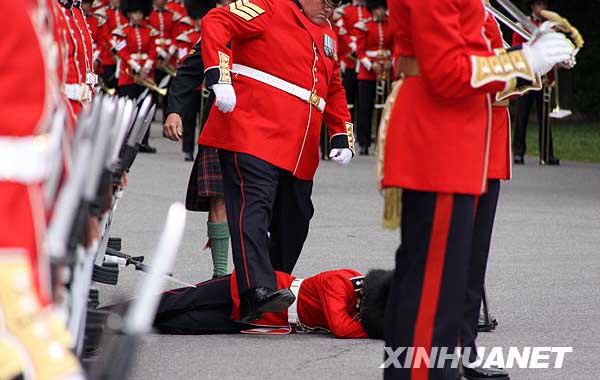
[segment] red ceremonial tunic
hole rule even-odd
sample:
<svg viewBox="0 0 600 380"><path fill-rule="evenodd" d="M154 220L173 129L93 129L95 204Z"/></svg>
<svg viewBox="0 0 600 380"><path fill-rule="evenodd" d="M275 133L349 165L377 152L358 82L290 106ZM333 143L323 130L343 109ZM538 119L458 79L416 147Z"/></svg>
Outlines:
<svg viewBox="0 0 600 380"><path fill-rule="evenodd" d="M94 44L91 31L86 21L85 15L79 6L73 6L72 11L77 29L76 34L81 42L85 60L85 82L88 86L92 95L96 80L92 78L94 77L93 62Z"/></svg>
<svg viewBox="0 0 600 380"><path fill-rule="evenodd" d="M357 54L359 62L359 70L357 80L371 80L373 81L377 79L377 74L373 68L367 69L363 63L366 59L371 65L375 63L380 55L391 60L393 35L390 24L387 20L381 21L376 21L372 18L361 22L356 23L354 27L357 38Z"/></svg>
<svg viewBox="0 0 600 380"><path fill-rule="evenodd" d="M159 33L154 37L154 41L157 57L158 58L168 59L169 62L174 63L174 58L172 57L176 51L175 38L178 35L175 35L176 23L182 16L167 8L157 8L155 7L147 19L147 23Z"/></svg>
<svg viewBox="0 0 600 380"><path fill-rule="evenodd" d="M342 7L340 11L341 15L341 20L340 27L343 32L340 35L339 46L340 44L340 59L346 63L348 69L352 70L356 69L357 60L356 59L356 53L348 46L352 43L357 44L357 38L356 31L353 26L359 22L361 22L371 18L371 14L365 5L361 5L350 4ZM353 52L355 56L351 56Z"/></svg>
<svg viewBox="0 0 600 380"><path fill-rule="evenodd" d="M97 43L102 46L100 50L101 51L100 58L102 65L110 66L116 64L113 54L110 50L116 48L118 37L113 35L113 31L118 28L125 26L128 22L127 17L122 14L118 7L112 7L108 6L105 8L106 21L102 28L100 40Z"/></svg>
<svg viewBox="0 0 600 380"><path fill-rule="evenodd" d="M176 21L173 27L173 34L172 34L175 38L186 31L194 28L193 20L188 16L188 13L183 2L176 0L171 0L166 4L166 8L172 11L175 16Z"/></svg>
<svg viewBox="0 0 600 380"><path fill-rule="evenodd" d="M156 51L154 42L158 35L158 33L148 25L135 25L128 24L124 27L113 30L113 35L119 39L116 47L117 53L121 61L118 67L118 86L133 84L135 80L127 73L128 69L132 75L143 68L153 69L156 58Z"/></svg>
<svg viewBox="0 0 600 380"><path fill-rule="evenodd" d="M394 37L395 49L400 55L416 58L420 75L407 77L399 90L389 123L385 152L383 186L435 192L471 194L481 194L486 188L488 173L491 101L487 94L503 90L506 84L502 81L494 81L478 86L473 85L474 65L472 61L474 56L493 56L488 41L484 38L483 29L486 15L481 0L455 0L442 2L433 0L395 0L389 2L390 20L396 33Z"/></svg>
<svg viewBox="0 0 600 380"><path fill-rule="evenodd" d="M102 46L98 43L102 40L103 26L106 22L106 18L100 14L95 13L91 13L88 15L86 15L86 21L90 30L93 43L92 63L100 59L101 52Z"/></svg>
<svg viewBox="0 0 600 380"><path fill-rule="evenodd" d="M179 65L183 60L190 52L195 44L198 43L201 37L201 33L199 29L190 29L178 35L175 42L178 49L177 54L177 64Z"/></svg>
<svg viewBox="0 0 600 380"><path fill-rule="evenodd" d="M312 328L320 328L330 331L336 338L368 338L357 316L357 294L350 279L363 275L353 269L343 269L323 272L303 280L297 298L297 309L299 322L303 325ZM272 313L265 313L263 318L251 324L257 326L282 327L289 327L287 310L282 312ZM239 299L237 283L234 272L231 277L231 296L234 303L231 318L239 321ZM276 272L278 289L289 288L296 277L282 272Z"/></svg>
<svg viewBox="0 0 600 380"><path fill-rule="evenodd" d="M66 21L68 34L66 49L67 55L67 73L64 87L65 95L68 98L72 114L71 117L76 120L83 107L83 103L91 100L91 88L86 84L87 70L87 58L86 45L78 26L77 16L72 9L69 9L61 4L58 8L61 10Z"/></svg>
<svg viewBox="0 0 600 380"><path fill-rule="evenodd" d="M23 177L24 172L30 172L27 166L39 164L41 158L33 156L38 153L27 153L34 144L33 138L47 132L50 124L50 113L57 98L53 92L57 90L56 63L49 61L57 59L55 46L52 40L53 31L46 28L53 24L53 10L44 2L26 1L0 1L0 24L8 26L0 39L0 56L4 57L0 74L0 141L4 148L0 153L0 255L11 254L22 254L28 258L39 300L45 306L48 301L48 265L43 250L43 239L46 227L42 177Z"/></svg>
<svg viewBox="0 0 600 380"><path fill-rule="evenodd" d="M492 125L490 142L488 179L510 180L512 173L512 157L510 139L510 117L507 100L504 105L502 103L494 102L492 108ZM485 35L489 40L493 49L504 49L504 45L501 31L499 26L495 19L492 15L488 15L485 25Z"/></svg>
<svg viewBox="0 0 600 380"><path fill-rule="evenodd" d="M202 56L205 67L207 88L216 83L230 80L228 67L233 63L262 71L308 91L312 90L327 103L323 113L301 99L282 90L244 75L231 75L237 98L236 106L233 112L224 114L214 107L199 139L199 144L253 155L289 172L302 180L312 180L319 162L319 146L321 126L324 120L331 138L337 135L345 138L350 118L340 77L336 48L336 36L328 23L318 26L310 21L293 1L267 0L250 0L251 7L245 4L240 10L236 4L212 10L202 20ZM256 9L253 14L248 8ZM231 50L227 47L231 40Z"/></svg>

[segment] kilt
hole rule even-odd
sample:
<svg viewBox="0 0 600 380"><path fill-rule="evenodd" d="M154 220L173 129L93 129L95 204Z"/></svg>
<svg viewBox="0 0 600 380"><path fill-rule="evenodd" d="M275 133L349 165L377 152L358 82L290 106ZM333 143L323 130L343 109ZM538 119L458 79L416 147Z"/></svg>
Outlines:
<svg viewBox="0 0 600 380"><path fill-rule="evenodd" d="M196 156L189 179L186 198L186 209L192 211L209 211L211 198L224 198L223 184L219 159L217 149L201 145L198 145L198 153Z"/></svg>

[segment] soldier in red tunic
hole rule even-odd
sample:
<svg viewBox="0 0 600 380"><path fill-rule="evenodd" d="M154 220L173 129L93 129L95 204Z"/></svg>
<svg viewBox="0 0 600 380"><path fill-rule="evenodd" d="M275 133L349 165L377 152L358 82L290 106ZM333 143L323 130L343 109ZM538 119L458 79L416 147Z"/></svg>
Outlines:
<svg viewBox="0 0 600 380"><path fill-rule="evenodd" d="M118 67L118 95L135 99L140 96L145 88L137 83L135 78L139 77L143 79L152 78L156 59L155 41L159 33L149 25L144 22L144 18L150 14L152 5L150 0L121 0L121 10L129 19L129 23L125 26L114 30L113 34L118 40L115 48L120 60ZM149 129L141 143L140 152L149 153L156 153L156 149L148 144L149 134Z"/></svg>
<svg viewBox="0 0 600 380"><path fill-rule="evenodd" d="M120 0L110 0L109 4L103 9L106 16L106 22L103 26L100 35L100 39L96 42L100 46L100 59L102 67L102 76L105 86L110 89L117 88L118 79L116 71L117 63L115 59L118 36L113 35L113 30L124 27L128 22L128 18L120 11Z"/></svg>
<svg viewBox="0 0 600 380"><path fill-rule="evenodd" d="M468 270L472 249L475 197L486 191L488 179L491 108L490 94L510 93L523 82L531 83L538 75L546 73L557 63L573 59L574 47L562 34L551 32L508 52L493 52L482 32L486 15L482 2L478 0L465 0L454 2L396 0L389 3L399 70L406 77L398 90L390 118L385 147L383 187L402 189L402 204L401 245L396 254L396 269L386 313L386 346L393 350L402 347L413 347L431 353L434 346L452 353L459 342L459 333L463 320ZM451 360L445 360L432 369L425 365L397 368L393 365L385 369L384 379L455 379L458 373ZM407 359L405 351L397 358L401 364Z"/></svg>
<svg viewBox="0 0 600 380"><path fill-rule="evenodd" d="M544 78L544 88L536 91L531 91L525 94L517 100L516 114L515 119L515 131L513 145L515 164L524 164L524 156L526 152L526 132L531 108L535 105L538 124L538 143L540 154L540 164L553 165L560 165L560 160L554 154L552 133L551 130L545 131L544 118L543 95L544 91L548 91L548 86L553 86L555 78L553 72L549 72ZM548 5L546 0L531 0L526 3L531 11L530 20L536 25L540 25L544 20L540 12L546 9ZM513 33L512 46L518 46L527 41L517 33ZM549 112L548 108L545 112ZM546 136L549 138L542 138Z"/></svg>
<svg viewBox="0 0 600 380"><path fill-rule="evenodd" d="M82 379L83 375L79 363L69 349L69 336L59 318L47 307L50 301L50 282L48 258L44 249L46 221L46 206L44 198L44 185L48 172L48 163L56 159L60 152L51 152L46 140L52 121L52 113L60 100L56 60L60 59L53 36L57 35L47 28L53 24L54 2L26 0L0 1L0 24L9 25L0 41L0 54L4 57L0 80L0 113L4 116L0 122L0 316L0 379L34 378L39 379Z"/></svg>
<svg viewBox="0 0 600 380"><path fill-rule="evenodd" d="M346 96L347 102L350 108L354 108L357 103L357 37L354 25L371 17L371 14L365 5L365 0L353 0L351 4L343 5L338 12L342 15L338 21L338 25L340 29L339 38L339 52L340 66L343 77L343 85L346 91Z"/></svg>
<svg viewBox="0 0 600 380"><path fill-rule="evenodd" d="M85 42L79 27L80 22L77 15L73 13L73 2L66 0L59 0L60 7L59 8L66 23L64 26L64 36L65 48L67 63L67 71L65 83L62 90L69 101L71 119L76 120L84 105L88 103L92 100L93 91L91 86L87 84L88 61Z"/></svg>
<svg viewBox="0 0 600 380"><path fill-rule="evenodd" d="M154 43L157 61L154 75L156 82L160 82L164 77L168 75L169 68L175 68L177 47L174 39L178 36L175 34L179 29L177 23L184 16L173 11L166 6L168 0L155 0L153 9L147 19L147 23L159 33L154 39ZM163 98L163 110L166 110L166 97Z"/></svg>
<svg viewBox="0 0 600 380"><path fill-rule="evenodd" d="M175 14L180 16L175 22L173 29L173 35L175 38L181 34L191 29L195 28L193 17L189 15L185 5L182 0L171 0L166 3L166 8L170 10ZM202 5L202 2L198 2L190 1L190 4L194 4Z"/></svg>
<svg viewBox="0 0 600 380"><path fill-rule="evenodd" d="M335 34L328 22L338 2L315 0L241 0L208 13L202 21L203 38L201 44L207 86L215 92L215 103L198 143L219 149L224 185L228 220L241 304L241 321L249 322L260 318L263 312L284 310L294 300L293 295L284 290L276 291L275 270L291 273L303 246L313 212L311 197L313 177L319 162L319 140L322 121L327 125L332 148L330 158L345 166L352 159L352 128L340 76Z"/></svg>
<svg viewBox="0 0 600 380"><path fill-rule="evenodd" d="M102 34L106 20L105 8L99 8L94 12L91 7L92 5L92 0L83 0L81 3L81 8L84 13L86 21L90 31L93 44L92 67L94 73L99 73L102 68L101 61L100 59L102 46L100 42L103 38Z"/></svg>
<svg viewBox="0 0 600 380"><path fill-rule="evenodd" d="M237 279L235 274L197 284L195 288L184 288L165 292L159 305L154 326L160 333L175 334L243 333L256 334L287 334L295 332L328 332L338 338L360 338L383 339L383 316L392 275L392 271L372 270L364 277L360 272L350 269L342 269L322 272L303 280L282 272L276 272L278 289L290 289L296 296L296 301L286 310L273 313L265 313L261 319L247 324L239 322L240 302L237 292Z"/></svg>
<svg viewBox="0 0 600 380"><path fill-rule="evenodd" d="M359 69L357 78L358 82L357 134L361 155L368 155L371 144L371 138L377 81L383 78L391 72L392 32L386 14L387 5L385 0L369 0L366 5L373 17L356 23L354 27L357 40L357 53Z"/></svg>

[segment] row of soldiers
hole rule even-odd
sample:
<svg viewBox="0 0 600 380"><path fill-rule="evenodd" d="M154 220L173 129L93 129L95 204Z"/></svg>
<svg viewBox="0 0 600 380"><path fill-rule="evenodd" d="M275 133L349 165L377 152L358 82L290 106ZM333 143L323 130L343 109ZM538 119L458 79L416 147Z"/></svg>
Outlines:
<svg viewBox="0 0 600 380"><path fill-rule="evenodd" d="M90 18L93 4L89 1L53 0L15 0L0 3L0 22L11 26L0 42L6 65L0 74L0 112L3 116L0 122L0 315L0 379L32 378L41 379L80 379L84 377L79 360L74 353L81 354L89 286L96 253L100 251L110 213L118 193L127 185L126 172L137 152L137 147L130 151L128 163L123 160L127 142L137 145L150 122L150 99L143 101L139 114L133 101L100 95L98 73L100 69L94 36L102 27L100 18ZM130 56L131 84L144 75L144 69L134 67L135 58ZM141 12L132 5L128 12L131 28L135 28L135 14ZM139 24L138 30L132 32L139 46L141 30L150 29ZM131 43L125 36L115 40L124 47ZM147 58L146 73L155 67ZM117 54L120 62L126 56Z"/></svg>

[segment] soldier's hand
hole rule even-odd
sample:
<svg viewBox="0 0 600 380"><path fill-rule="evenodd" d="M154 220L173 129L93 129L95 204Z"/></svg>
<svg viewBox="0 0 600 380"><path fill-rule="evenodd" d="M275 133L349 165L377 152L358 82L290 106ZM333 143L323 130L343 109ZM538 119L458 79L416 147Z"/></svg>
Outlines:
<svg viewBox="0 0 600 380"><path fill-rule="evenodd" d="M215 94L215 105L220 111L225 113L232 112L236 104L236 96L234 88L231 84L224 84L215 84L211 87Z"/></svg>
<svg viewBox="0 0 600 380"><path fill-rule="evenodd" d="M171 140L175 141L179 141L182 136L182 120L179 114L175 113L169 113L164 123L163 128L163 135Z"/></svg>
<svg viewBox="0 0 600 380"><path fill-rule="evenodd" d="M545 74L553 68L557 64L570 60L574 57L575 47L563 34L551 31L543 34L531 42L523 44L523 51L533 71L541 75ZM547 27L545 22L541 28L545 26Z"/></svg>
<svg viewBox="0 0 600 380"><path fill-rule="evenodd" d="M329 155L330 158L335 162L340 165L341 165L345 166L349 164L351 160L353 155L351 150L348 148L344 148L342 149L332 149Z"/></svg>

